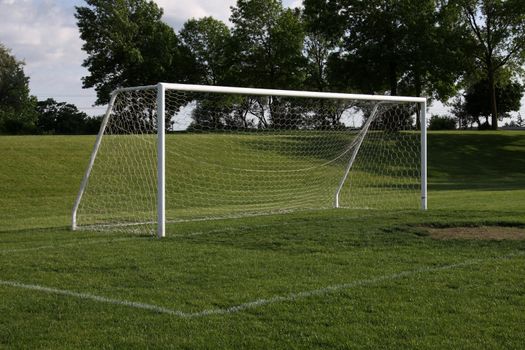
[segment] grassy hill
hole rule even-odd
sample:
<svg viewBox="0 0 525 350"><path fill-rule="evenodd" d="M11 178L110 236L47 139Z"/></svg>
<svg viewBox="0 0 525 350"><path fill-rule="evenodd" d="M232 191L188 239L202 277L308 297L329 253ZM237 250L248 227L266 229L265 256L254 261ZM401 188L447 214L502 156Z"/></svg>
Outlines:
<svg viewBox="0 0 525 350"><path fill-rule="evenodd" d="M321 210L260 217L177 223L169 226L169 236L163 240L116 233L69 231L70 213L95 137L42 136L0 137L0 303L0 348L328 348L521 348L525 342L522 326L525 322L525 241L474 239L446 240L434 239L424 227L487 226L525 228L525 132L442 132L429 134L429 211L407 210Z"/></svg>

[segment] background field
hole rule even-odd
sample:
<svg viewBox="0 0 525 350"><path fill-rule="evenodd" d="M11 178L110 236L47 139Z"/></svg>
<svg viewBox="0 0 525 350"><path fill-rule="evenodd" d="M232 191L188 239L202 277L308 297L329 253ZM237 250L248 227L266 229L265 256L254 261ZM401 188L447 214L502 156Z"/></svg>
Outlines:
<svg viewBox="0 0 525 350"><path fill-rule="evenodd" d="M493 225L525 227L525 132L454 132L429 134L429 211L326 210L239 219L179 223L168 226L168 238L162 241L151 238L102 233L68 231L70 211L95 138L91 137L0 137L0 209L0 348L70 348L74 347L119 348L169 347L180 348L302 348L307 347L330 348L522 348L525 340L522 326L525 322L525 241L435 240L428 236L422 226L436 227Z"/></svg>

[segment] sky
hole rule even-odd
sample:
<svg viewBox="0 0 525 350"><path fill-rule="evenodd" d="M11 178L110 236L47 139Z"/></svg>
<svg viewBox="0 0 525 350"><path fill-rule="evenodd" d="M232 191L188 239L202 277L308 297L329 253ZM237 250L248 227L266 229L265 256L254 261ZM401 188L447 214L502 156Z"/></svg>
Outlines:
<svg viewBox="0 0 525 350"><path fill-rule="evenodd" d="M84 5L83 0L0 0L0 42L9 48L16 58L25 61L25 72L30 78L30 92L41 100L50 97L75 104L80 109L91 115L103 114L104 106L92 106L96 98L94 89L82 89L81 78L89 73L81 66L86 54L81 50L82 44L74 17L75 7ZM187 19L211 16L229 23L230 9L237 0L155 0L164 10L164 21L178 31ZM302 0L283 0L284 6L295 7L300 6ZM434 113L443 113L443 106L433 107ZM525 115L525 101L522 102L522 115Z"/></svg>

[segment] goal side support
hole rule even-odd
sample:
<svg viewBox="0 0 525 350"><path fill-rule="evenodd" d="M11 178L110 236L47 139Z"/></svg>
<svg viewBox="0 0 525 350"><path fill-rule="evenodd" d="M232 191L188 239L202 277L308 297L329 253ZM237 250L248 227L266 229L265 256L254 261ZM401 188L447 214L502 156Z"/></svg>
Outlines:
<svg viewBox="0 0 525 350"><path fill-rule="evenodd" d="M421 210L428 210L427 195L427 119L426 115L427 109L427 104L426 100L419 104L419 111L421 134Z"/></svg>
<svg viewBox="0 0 525 350"><path fill-rule="evenodd" d="M376 116L379 107L379 103L374 105L373 110L365 124L362 131L361 131L359 139L353 151L343 176L336 191L334 201L334 207L339 208L340 206L339 199L341 191L347 179L354 162L364 139L368 132L369 127Z"/></svg>
<svg viewBox="0 0 525 350"><path fill-rule="evenodd" d="M73 209L72 216L72 230L77 230L77 214L80 203L86 187L100 146L104 132L105 132L108 120L112 112L115 101L119 91L114 91L111 95L109 103L98 134L89 162L88 167L85 173L81 183L80 189L76 198Z"/></svg>
<svg viewBox="0 0 525 350"><path fill-rule="evenodd" d="M159 238L165 237L165 225L166 221L165 212L165 86L162 82L157 85L157 133L158 137L157 144L157 200L157 234Z"/></svg>

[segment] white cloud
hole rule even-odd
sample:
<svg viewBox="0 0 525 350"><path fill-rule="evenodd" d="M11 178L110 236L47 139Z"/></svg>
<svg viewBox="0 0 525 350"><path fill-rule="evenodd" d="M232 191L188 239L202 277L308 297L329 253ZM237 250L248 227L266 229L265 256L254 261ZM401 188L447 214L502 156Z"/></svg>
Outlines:
<svg viewBox="0 0 525 350"><path fill-rule="evenodd" d="M297 8L302 7L303 0L293 0L288 6L292 8Z"/></svg>
<svg viewBox="0 0 525 350"><path fill-rule="evenodd" d="M62 96L56 99L68 100L77 104L81 107L89 107L94 101L94 91L86 91L81 88L81 77L86 75L86 70L80 66L86 54L81 50L82 42L75 22L73 3L69 1L37 0L0 0L0 41L8 47L17 58L26 61L25 72L30 78L31 93L40 98ZM78 96L83 96L79 100Z"/></svg>
<svg viewBox="0 0 525 350"><path fill-rule="evenodd" d="M185 21L191 18L199 18L207 16L212 16L227 23L230 15L230 6L234 6L237 0L188 0L184 1L162 0L154 0L158 5L164 9L164 20L178 30L180 29Z"/></svg>
<svg viewBox="0 0 525 350"><path fill-rule="evenodd" d="M166 0L154 0L158 5L164 9L164 18L166 22L173 26L176 30L180 29L185 21L191 18L201 18L206 16L210 16L219 19L228 24L231 11L230 8L236 4L237 0L186 0L182 1ZM302 6L302 0L284 0L283 5L291 7L298 7Z"/></svg>

